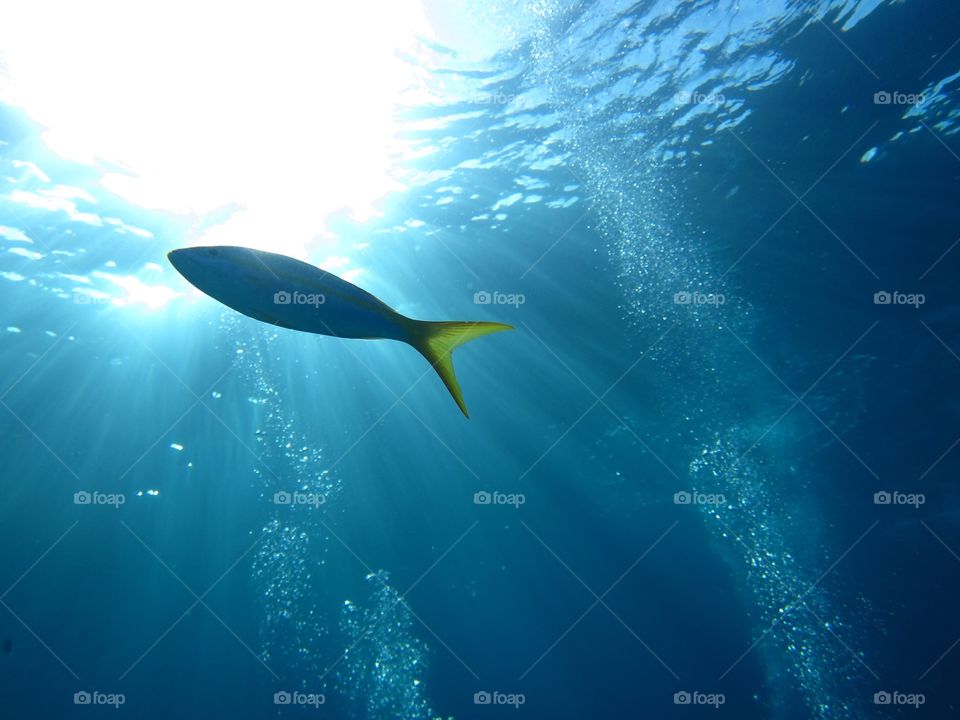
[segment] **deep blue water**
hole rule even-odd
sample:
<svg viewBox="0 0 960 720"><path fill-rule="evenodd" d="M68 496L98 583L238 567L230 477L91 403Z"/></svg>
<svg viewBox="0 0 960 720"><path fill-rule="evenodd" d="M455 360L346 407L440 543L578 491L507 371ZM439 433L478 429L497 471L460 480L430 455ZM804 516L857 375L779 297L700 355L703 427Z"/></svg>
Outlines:
<svg viewBox="0 0 960 720"><path fill-rule="evenodd" d="M400 116L412 154L401 162L408 189L385 198L380 216L364 222L337 216L330 226L366 273L356 281L405 313L424 319L485 319L514 324L516 331L477 340L456 352L457 371L472 418L466 422L417 353L396 343L347 341L270 328L192 295L164 256L225 216L198 217L141 208L101 188L97 169L65 161L45 146L38 124L13 103L0 107L0 270L3 494L0 500L0 711L3 717L92 717L114 709L76 703L75 693L123 694L119 711L139 717L532 718L765 718L956 717L960 654L960 499L957 494L960 371L958 91L960 12L948 2L757 2L519 5L486 16L521 28L514 48L482 61L461 59L455 49L425 44L420 60L434 102L406 105ZM181 293L155 308L124 301L131 277ZM59 185L83 189L69 212L35 202ZM323 695L320 707L277 705L277 692ZM879 92L925 95L917 106L875 102ZM482 491L523 496L522 505L476 503ZM76 503L78 491L122 498L121 506ZM522 295L521 305L475 302L482 292ZM284 491L324 498L323 504L277 505ZM77 218L76 211L121 219L137 232ZM488 692L523 705L476 703ZM308 258L319 263L331 253L319 240Z"/></svg>

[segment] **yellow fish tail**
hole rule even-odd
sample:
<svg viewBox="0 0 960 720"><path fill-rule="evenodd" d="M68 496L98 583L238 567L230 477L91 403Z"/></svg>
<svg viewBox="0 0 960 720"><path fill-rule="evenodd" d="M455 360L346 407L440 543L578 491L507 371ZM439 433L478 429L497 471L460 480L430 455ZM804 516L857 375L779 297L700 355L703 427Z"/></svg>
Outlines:
<svg viewBox="0 0 960 720"><path fill-rule="evenodd" d="M479 337L493 333L514 329L511 325L492 322L444 322L410 321L408 342L421 353L434 368L464 415L469 416L453 366L452 356L453 350L462 344Z"/></svg>

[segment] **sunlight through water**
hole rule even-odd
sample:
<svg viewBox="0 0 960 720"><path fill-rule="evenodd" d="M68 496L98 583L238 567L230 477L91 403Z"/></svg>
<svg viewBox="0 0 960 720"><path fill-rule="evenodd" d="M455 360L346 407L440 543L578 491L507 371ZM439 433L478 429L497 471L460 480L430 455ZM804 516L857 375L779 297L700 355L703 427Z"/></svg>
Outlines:
<svg viewBox="0 0 960 720"><path fill-rule="evenodd" d="M410 65L398 57L427 26L420 4L409 0L381 5L373 17L363 5L284 2L269 5L234 5L226 15L219 6L178 1L151 7L105 0L84 6L66 2L19 3L5 9L0 31L0 101L21 107L42 126L44 142L61 157L95 168L103 188L139 205L184 214L222 213L220 221L206 225L193 240L194 244L240 244L296 255L323 233L327 215L342 208L361 220L374 214L376 201L400 186L392 174L396 148L394 105L398 93L410 83ZM70 212L70 199L23 196L19 202L55 204Z"/></svg>

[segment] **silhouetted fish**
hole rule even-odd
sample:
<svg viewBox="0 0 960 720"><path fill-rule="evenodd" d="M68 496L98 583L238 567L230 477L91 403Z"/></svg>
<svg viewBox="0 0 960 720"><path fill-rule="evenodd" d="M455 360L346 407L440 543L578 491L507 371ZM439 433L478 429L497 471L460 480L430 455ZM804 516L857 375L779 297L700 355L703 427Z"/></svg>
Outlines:
<svg viewBox="0 0 960 720"><path fill-rule="evenodd" d="M514 328L500 323L475 321L457 322L431 322L415 320L401 315L364 290L326 271L283 255L239 247L220 246L177 249L168 253L169 261L191 284L218 301L252 318L284 328L343 338L374 339L391 339L406 342L418 350L434 368L464 415L469 415L453 368L452 353L456 347L474 338Z"/></svg>

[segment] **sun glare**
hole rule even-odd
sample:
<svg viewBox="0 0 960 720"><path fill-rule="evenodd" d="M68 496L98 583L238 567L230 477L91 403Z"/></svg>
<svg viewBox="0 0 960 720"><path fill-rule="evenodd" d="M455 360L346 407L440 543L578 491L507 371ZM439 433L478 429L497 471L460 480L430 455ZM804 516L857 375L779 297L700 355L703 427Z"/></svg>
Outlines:
<svg viewBox="0 0 960 720"><path fill-rule="evenodd" d="M121 1L82 3L41 1L8 4L0 13L0 64L8 76L0 79L0 101L18 105L45 128L42 139L62 157L98 168L105 189L146 208L202 215L225 207L234 210L225 221L191 240L196 244L241 244L299 256L325 232L325 217L344 208L360 219L374 214L376 201L399 186L391 176L390 155L395 143L394 104L399 92L411 82L411 68L397 56L397 49L409 49L416 34L430 34L422 8L416 0L377 3L375 8L363 3L205 3L176 1L150 4Z"/></svg>

